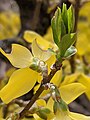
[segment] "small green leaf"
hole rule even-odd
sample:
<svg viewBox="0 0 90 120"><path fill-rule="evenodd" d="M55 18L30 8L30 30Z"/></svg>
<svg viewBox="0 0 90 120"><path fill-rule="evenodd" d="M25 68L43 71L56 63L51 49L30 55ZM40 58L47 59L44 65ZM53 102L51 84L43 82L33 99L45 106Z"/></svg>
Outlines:
<svg viewBox="0 0 90 120"><path fill-rule="evenodd" d="M42 118L43 119L47 119L47 116L52 112L47 108L42 108L38 110L36 111L38 112L36 112L38 116Z"/></svg>
<svg viewBox="0 0 90 120"><path fill-rule="evenodd" d="M58 8L55 13L55 15L52 19L51 22L51 26L52 28L54 41L57 45L58 46L60 41L61 31L61 10L62 9Z"/></svg>
<svg viewBox="0 0 90 120"><path fill-rule="evenodd" d="M58 41L59 43L56 31L55 22L55 16L54 16L51 21L51 25L53 34L54 41L58 46Z"/></svg>
<svg viewBox="0 0 90 120"><path fill-rule="evenodd" d="M69 31L68 30L68 19L67 12L67 8L66 4L63 3L62 12L62 17L65 27L66 27L66 31ZM67 32L67 33L68 33L69 32Z"/></svg>
<svg viewBox="0 0 90 120"><path fill-rule="evenodd" d="M58 102L54 101L53 110L55 114L57 111L57 103Z"/></svg>
<svg viewBox="0 0 90 120"><path fill-rule="evenodd" d="M61 39L66 33L66 27L65 27L63 19L61 21Z"/></svg>
<svg viewBox="0 0 90 120"><path fill-rule="evenodd" d="M61 99L59 99L61 100L56 102L55 100L53 108L54 112L55 113L60 110L61 112L61 110L66 111L68 110L68 107L66 103Z"/></svg>
<svg viewBox="0 0 90 120"><path fill-rule="evenodd" d="M71 46L71 47L67 49L65 53L64 58L68 58L75 54L77 51L77 49L73 46Z"/></svg>
<svg viewBox="0 0 90 120"><path fill-rule="evenodd" d="M61 99L58 103L59 103L60 111L62 108L63 111L67 111L68 109L68 107L66 103Z"/></svg>
<svg viewBox="0 0 90 120"><path fill-rule="evenodd" d="M61 38L63 39L60 41L60 47L59 45L60 53L61 57L63 57L66 51L70 46L74 44L75 40L75 38L76 34L74 33L70 33L72 34L67 34Z"/></svg>
<svg viewBox="0 0 90 120"><path fill-rule="evenodd" d="M58 6L58 8L55 14L56 18L56 28L58 39L60 42L61 30L61 10Z"/></svg>
<svg viewBox="0 0 90 120"><path fill-rule="evenodd" d="M71 6L70 6L67 12L68 18L68 33L73 32L75 20L74 15L73 7Z"/></svg>

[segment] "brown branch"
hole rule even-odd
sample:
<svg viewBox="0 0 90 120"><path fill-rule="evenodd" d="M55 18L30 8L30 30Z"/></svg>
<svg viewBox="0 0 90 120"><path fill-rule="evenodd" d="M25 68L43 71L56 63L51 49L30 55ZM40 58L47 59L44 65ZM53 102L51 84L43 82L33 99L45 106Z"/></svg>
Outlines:
<svg viewBox="0 0 90 120"><path fill-rule="evenodd" d="M53 64L53 68L50 73L46 79L45 78L41 81L43 81L39 88L35 94L30 101L26 106L20 113L19 116L20 114L19 120L23 118L24 118L28 111L32 106L38 98L40 95L44 90L45 89L44 86L47 82L48 84L52 78L57 71L60 70L60 69L62 65L60 62L56 61L54 65Z"/></svg>
<svg viewBox="0 0 90 120"><path fill-rule="evenodd" d="M37 26L39 19L40 11L42 3L42 0L36 0L37 3L36 6L34 13L34 16L33 17L31 26L32 30L34 30L38 27Z"/></svg>
<svg viewBox="0 0 90 120"><path fill-rule="evenodd" d="M3 118L6 118L8 114L8 109L11 104L11 102L6 105L4 105L3 110Z"/></svg>
<svg viewBox="0 0 90 120"><path fill-rule="evenodd" d="M90 66L85 56L84 55L82 56L83 62L86 66Z"/></svg>
<svg viewBox="0 0 90 120"><path fill-rule="evenodd" d="M75 2L76 3L72 6L74 6L75 14L75 21L74 32L77 32L77 28L79 16L79 12L82 6L87 3L90 2L90 0L74 0ZM75 54L74 56L72 56L71 60L70 58L71 71L73 74L75 71ZM77 34L76 36L76 41L77 43ZM76 42L74 45L75 46L76 46Z"/></svg>

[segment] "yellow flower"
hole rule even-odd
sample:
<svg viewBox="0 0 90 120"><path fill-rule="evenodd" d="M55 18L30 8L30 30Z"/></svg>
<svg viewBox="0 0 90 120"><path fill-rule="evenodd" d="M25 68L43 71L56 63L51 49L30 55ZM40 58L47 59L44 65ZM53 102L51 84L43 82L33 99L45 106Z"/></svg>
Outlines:
<svg viewBox="0 0 90 120"><path fill-rule="evenodd" d="M66 105L66 103L68 104L72 102L74 100L84 92L85 92L85 88L82 84L78 83L70 83L72 84L62 86L58 89L60 90L61 97L65 102L62 102L62 104L58 109L58 107L57 106L57 111L54 115L53 108L54 102L52 98L49 99L47 103L46 108L48 108L51 112L51 113L47 115L47 120L90 120L90 117L80 114L71 112L68 110L68 107L65 108L67 109L63 109L64 107L64 106L62 108L62 105L64 105L65 103L65 106L68 106ZM34 114L34 116L35 120L41 120L43 119L38 116L39 115ZM49 116L52 115L51 117Z"/></svg>
<svg viewBox="0 0 90 120"><path fill-rule="evenodd" d="M90 116L86 116L82 114L72 112L71 113L67 107L67 110L63 110L62 107L60 108L61 107L57 108L57 111L53 117L53 118L50 119L49 116L47 120L90 120ZM48 108L53 112L52 106L53 108L54 101L50 98L47 104L47 108ZM50 105L51 104L53 105ZM36 120L37 120L37 119L36 118Z"/></svg>
<svg viewBox="0 0 90 120"><path fill-rule="evenodd" d="M54 104L54 102L52 98L49 99L47 103L47 108L51 110L53 112L53 108L56 108L54 110L55 110L55 114L53 118L51 119L48 118L47 120L90 120L90 116L87 116L80 114L72 112L69 111L67 104L71 103L71 102L77 98L77 97L81 95L84 89L84 86L82 84L78 83L73 83L71 84L62 86L61 88L60 86L60 94L61 98L58 102L58 100L56 101L55 99L55 103L57 104ZM80 90L79 89L79 87L83 90L77 91L76 89ZM79 95L79 91L80 92L80 93ZM54 107L52 106L54 105Z"/></svg>
<svg viewBox="0 0 90 120"><path fill-rule="evenodd" d="M68 111L58 111L53 119L50 120L89 120L90 120L90 116L87 116L80 114ZM47 119L49 120L51 119Z"/></svg>
<svg viewBox="0 0 90 120"><path fill-rule="evenodd" d="M58 87L60 92L61 98L68 104L69 104L82 94L85 92L86 92L87 89L86 88L83 84L79 83L71 83L62 85L61 82L61 76L62 78L61 74L61 70L57 71L56 73L51 80L50 83L52 83ZM40 97L44 97L44 96L51 91L47 90L46 91L42 91L44 92L40 95ZM40 85L41 84L37 85L35 88L35 92L37 90ZM51 102L50 102L48 106L50 106L50 108L51 108L52 104L51 107L50 104L54 102Z"/></svg>
<svg viewBox="0 0 90 120"><path fill-rule="evenodd" d="M83 80L81 76L81 80L79 77L79 82L81 83L71 83L74 82L74 81L77 76L74 76L79 74L75 74L72 78L74 79L67 79L70 80L70 83L68 83L68 80L66 84L61 84L61 80L60 83L58 85L60 93L61 99L67 104L69 104L82 94L85 92L90 93L86 91L88 90L86 89L89 84L88 85L83 84L86 82L84 81ZM87 116L80 114L72 112L71 113L68 109L64 111L61 107L61 110L59 107L59 110L58 110L53 118L54 119L47 119L50 120L90 120L90 116ZM47 103L47 108L51 110L53 113L53 106L54 102L52 98L51 97ZM59 80L61 79L57 77L59 74L59 70L56 75L55 73L54 79L53 77L53 80L51 80L54 84L57 83L56 80L56 78L58 82ZM85 83L87 84L89 82Z"/></svg>
<svg viewBox="0 0 90 120"><path fill-rule="evenodd" d="M76 82L83 84L86 88L86 89L85 93L89 100L90 100L90 77L82 73L73 73L75 74L67 75L64 80L61 84L61 86L68 85L66 84L76 83L74 82L78 83Z"/></svg>
<svg viewBox="0 0 90 120"><path fill-rule="evenodd" d="M86 87L80 83L72 83L65 85L61 85L60 87L58 86L59 88L61 98L65 103L69 104L82 94L86 91ZM62 109L60 110L59 108L59 110L54 116L53 110L53 106L54 102L52 98L50 98L47 103L46 108L47 108L51 111L52 111L50 114L52 113L53 114L53 118L50 118L49 114L47 117L47 120L90 120L90 117L85 116L80 114L74 113L69 111L67 107L67 110L63 111ZM60 79L60 71L58 71L54 76L51 81L53 83L57 85L58 85L58 82ZM42 120L39 116L35 114L34 117L36 120ZM41 95L45 95L44 93Z"/></svg>
<svg viewBox="0 0 90 120"><path fill-rule="evenodd" d="M25 31L24 36L24 38L27 42L32 43L33 40L36 39L38 44L39 44L41 48L45 49L52 48L52 49L57 50L58 48L54 42L53 39L53 37L51 29L49 29L46 34L46 35L42 37L42 36L37 33L33 31L28 30L30 31Z"/></svg>
<svg viewBox="0 0 90 120"><path fill-rule="evenodd" d="M82 94L86 91L86 87L80 83L74 83L64 84L64 86L61 82L61 76L62 78L61 74L61 70L57 71L57 72L53 77L51 81L51 83L55 84L58 88L59 88L61 97L68 105L70 103Z"/></svg>
<svg viewBox="0 0 90 120"><path fill-rule="evenodd" d="M84 87L85 85L87 89L85 93L88 99L90 100L90 77L86 75L81 73L77 79L77 81L84 85Z"/></svg>
<svg viewBox="0 0 90 120"><path fill-rule="evenodd" d="M0 13L0 40L4 40L4 39L16 37L20 30L21 29L20 16L19 14L14 12L15 11L9 10L1 12Z"/></svg>
<svg viewBox="0 0 90 120"><path fill-rule="evenodd" d="M77 52L79 55L80 56L86 55L85 56L89 53L90 55L90 46L89 42L90 42L88 38L90 37L90 27L89 29L90 21L90 17L89 13L90 9L90 3L85 4L80 10L79 15L79 17L82 19L79 19L78 28L78 32L79 30L78 34L77 38L78 36L78 39L76 44L77 50ZM89 54L88 57L90 56ZM81 44L82 43L84 44ZM85 47L86 46L88 47Z"/></svg>
<svg viewBox="0 0 90 120"><path fill-rule="evenodd" d="M36 42L37 41L33 41L32 46L32 50L33 56L31 53L28 49L23 46L16 44L12 44L12 50L10 54L5 53L0 47L0 49L1 53L9 60L14 67L21 68L17 70L11 75L11 76L8 83L0 92L0 96L2 100L6 103L8 103L14 99L23 95L30 91L34 86L38 78L41 79L41 77L38 72L35 71L29 68L32 62L33 57L34 58L37 58L42 61L45 61L49 59L51 55L50 52L41 50L38 46Z"/></svg>

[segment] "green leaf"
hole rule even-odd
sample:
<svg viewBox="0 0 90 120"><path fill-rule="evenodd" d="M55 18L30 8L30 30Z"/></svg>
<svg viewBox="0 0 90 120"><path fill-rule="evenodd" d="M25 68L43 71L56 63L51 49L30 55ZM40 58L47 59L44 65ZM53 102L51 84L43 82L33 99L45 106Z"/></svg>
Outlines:
<svg viewBox="0 0 90 120"><path fill-rule="evenodd" d="M47 119L47 116L52 112L47 108L42 108L38 110L36 111L38 112L36 112L38 116L42 118L43 119Z"/></svg>
<svg viewBox="0 0 90 120"><path fill-rule="evenodd" d="M60 47L59 45L60 53L61 57L63 57L66 51L70 46L74 44L75 40L75 38L76 34L74 33L70 33L72 34L67 34L61 38L63 39L60 41Z"/></svg>
<svg viewBox="0 0 90 120"><path fill-rule="evenodd" d="M68 107L66 103L61 99L59 99L61 100L56 102L55 100L53 108L55 114L58 110L62 111L60 110L67 111L68 109Z"/></svg>
<svg viewBox="0 0 90 120"><path fill-rule="evenodd" d="M68 33L73 32L74 26L75 21L73 8L72 5L71 5L68 10L67 12L68 18Z"/></svg>
<svg viewBox="0 0 90 120"><path fill-rule="evenodd" d="M68 19L67 12L67 8L66 4L63 3L62 12L62 18L64 22L64 24L66 28L67 34L68 32Z"/></svg>
<svg viewBox="0 0 90 120"><path fill-rule="evenodd" d="M67 49L65 53L64 58L68 58L75 54L77 51L77 49L73 46L71 46L71 47Z"/></svg>
<svg viewBox="0 0 90 120"><path fill-rule="evenodd" d="M52 19L51 22L51 26L52 28L54 41L57 45L58 46L60 41L61 31L61 10L62 9L58 8L55 13L55 15Z"/></svg>
<svg viewBox="0 0 90 120"><path fill-rule="evenodd" d="M66 33L66 27L65 27L63 19L61 21L61 39Z"/></svg>
<svg viewBox="0 0 90 120"><path fill-rule="evenodd" d="M55 114L57 111L57 103L58 102L54 101L53 110Z"/></svg>

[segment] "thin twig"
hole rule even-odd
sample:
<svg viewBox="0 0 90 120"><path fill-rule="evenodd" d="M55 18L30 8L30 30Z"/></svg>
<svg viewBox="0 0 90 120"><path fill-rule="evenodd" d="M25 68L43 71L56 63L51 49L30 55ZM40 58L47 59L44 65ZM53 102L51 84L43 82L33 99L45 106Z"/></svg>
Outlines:
<svg viewBox="0 0 90 120"><path fill-rule="evenodd" d="M32 23L31 25L33 26L31 26L32 30L35 30L37 26L39 19L40 12L42 1L43 0L39 0L35 1L37 2L35 9L33 18Z"/></svg>
<svg viewBox="0 0 90 120"><path fill-rule="evenodd" d="M44 86L47 82L48 84L52 78L57 71L60 70L60 69L62 65L60 62L56 61L54 65L53 64L53 68L48 76L48 79L47 77L45 82L45 77L43 81L42 79L43 82L40 86L36 93L35 94L30 101L26 106L20 113L19 116L20 114L19 120L23 118L24 118L24 117L28 111L32 106L38 98L40 95L44 90L45 89Z"/></svg>

